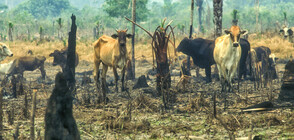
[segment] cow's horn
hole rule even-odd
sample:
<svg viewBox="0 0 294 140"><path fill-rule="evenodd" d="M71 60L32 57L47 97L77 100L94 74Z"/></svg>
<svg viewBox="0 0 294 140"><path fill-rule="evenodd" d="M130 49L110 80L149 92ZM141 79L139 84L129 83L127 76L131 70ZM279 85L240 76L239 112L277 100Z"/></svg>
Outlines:
<svg viewBox="0 0 294 140"><path fill-rule="evenodd" d="M125 32L129 31L127 30L129 29L125 29Z"/></svg>
<svg viewBox="0 0 294 140"><path fill-rule="evenodd" d="M118 29L116 29L116 32L118 32Z"/></svg>

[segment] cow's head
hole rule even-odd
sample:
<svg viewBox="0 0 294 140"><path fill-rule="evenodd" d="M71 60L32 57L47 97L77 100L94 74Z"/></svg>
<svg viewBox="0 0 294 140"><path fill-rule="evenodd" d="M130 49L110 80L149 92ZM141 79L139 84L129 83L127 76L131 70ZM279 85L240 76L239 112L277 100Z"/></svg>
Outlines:
<svg viewBox="0 0 294 140"><path fill-rule="evenodd" d="M240 27L238 26L233 26L229 29L231 30L227 30L223 31L226 33L224 34L230 35L230 38L233 43L233 47L237 47L239 46L240 36L243 35L247 34L249 32L245 30L241 31Z"/></svg>
<svg viewBox="0 0 294 140"><path fill-rule="evenodd" d="M273 53L269 55L269 61L272 66L275 66L276 65L276 61L279 59L274 55L276 54Z"/></svg>
<svg viewBox="0 0 294 140"><path fill-rule="evenodd" d="M0 56L5 56L6 57L7 56L12 57L13 55L13 54L10 50L8 46L5 44L0 42Z"/></svg>
<svg viewBox="0 0 294 140"><path fill-rule="evenodd" d="M53 61L53 66L60 65L61 66L65 64L66 62L66 51L62 51L56 50L54 52L49 55L49 56L54 58Z"/></svg>
<svg viewBox="0 0 294 140"><path fill-rule="evenodd" d="M127 34L127 29L125 30L116 30L117 34L113 34L111 37L119 40L118 41L118 42L121 47L125 47L126 45L126 38L130 38L134 35L130 34Z"/></svg>
<svg viewBox="0 0 294 140"><path fill-rule="evenodd" d="M280 32L284 37L285 38L289 37L287 36L292 36L293 34L293 30L291 28L285 27L284 28L280 30Z"/></svg>
<svg viewBox="0 0 294 140"><path fill-rule="evenodd" d="M177 48L176 50L179 52L182 52L186 54L190 54L188 53L192 51L188 48L190 41L186 36L180 43Z"/></svg>

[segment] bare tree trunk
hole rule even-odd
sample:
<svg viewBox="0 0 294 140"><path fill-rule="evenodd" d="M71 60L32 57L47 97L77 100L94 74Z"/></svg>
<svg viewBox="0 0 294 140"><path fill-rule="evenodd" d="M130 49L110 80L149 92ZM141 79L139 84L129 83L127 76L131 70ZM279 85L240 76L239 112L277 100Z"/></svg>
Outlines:
<svg viewBox="0 0 294 140"><path fill-rule="evenodd" d="M259 24L259 0L255 0L255 8L256 12L255 10L256 14L256 31L259 32L260 31Z"/></svg>
<svg viewBox="0 0 294 140"><path fill-rule="evenodd" d="M202 4L203 6L203 0L196 0L196 2L198 13L198 24L199 22L198 29L198 33L203 33L202 20L201 21L202 17L202 12L203 8Z"/></svg>
<svg viewBox="0 0 294 140"><path fill-rule="evenodd" d="M222 35L222 14L223 0L213 0L214 16L215 32L214 37L215 35L215 39L220 36ZM214 112L214 114L213 112L215 119L216 117L216 91L213 96L214 106L213 104ZM217 70L217 68L215 64L215 73Z"/></svg>
<svg viewBox="0 0 294 140"><path fill-rule="evenodd" d="M66 66L65 70L66 70L64 73L67 80L67 82L71 91L72 91L72 94L75 95L75 70L76 48L76 32L77 28L75 20L76 20L76 18L73 14L71 18L72 19L72 23L71 30L69 33L68 44L68 48L67 59Z"/></svg>
<svg viewBox="0 0 294 140"><path fill-rule="evenodd" d="M10 24L9 27L8 34L9 38L9 42L10 40L12 43L13 39L13 32L12 34L13 30L13 26L12 23L8 23Z"/></svg>
<svg viewBox="0 0 294 140"><path fill-rule="evenodd" d="M0 140L3 140L2 134L3 132L3 110L2 106L3 100L3 95L2 88L0 88Z"/></svg>
<svg viewBox="0 0 294 140"><path fill-rule="evenodd" d="M31 140L35 140L34 126L35 122L34 124L35 117L36 105L36 93L37 92L33 91L34 93L33 94L32 107L31 118L30 122L31 120L30 133L30 138Z"/></svg>
<svg viewBox="0 0 294 140"><path fill-rule="evenodd" d="M210 29L211 25L210 22L211 24L210 20L211 22L211 10L208 2L206 2L207 4L207 10L206 23L206 28L209 29Z"/></svg>
<svg viewBox="0 0 294 140"><path fill-rule="evenodd" d="M93 31L93 39L96 40L97 38L96 26L95 28L94 26Z"/></svg>
<svg viewBox="0 0 294 140"><path fill-rule="evenodd" d="M194 6L194 0L191 0L191 8L190 23L190 27L189 38L191 39L192 38L193 28L193 20ZM190 56L187 56L187 75L191 75L190 70Z"/></svg>
<svg viewBox="0 0 294 140"><path fill-rule="evenodd" d="M52 25L53 23L53 31L52 35L55 39L54 34L55 36L55 21L53 21Z"/></svg>
<svg viewBox="0 0 294 140"><path fill-rule="evenodd" d="M134 49L135 41L135 24L133 24L132 27L132 35L133 33L132 42L132 65L131 63L132 68L128 68L132 70L131 71L129 70L128 69L128 73L131 72L132 74L132 79L135 79L135 47ZM136 21L136 0L132 0L132 19L135 23Z"/></svg>
<svg viewBox="0 0 294 140"><path fill-rule="evenodd" d="M223 0L213 0L214 13L214 17L215 31L215 39L220 36L222 35L222 15L223 9L222 11L223 4Z"/></svg>

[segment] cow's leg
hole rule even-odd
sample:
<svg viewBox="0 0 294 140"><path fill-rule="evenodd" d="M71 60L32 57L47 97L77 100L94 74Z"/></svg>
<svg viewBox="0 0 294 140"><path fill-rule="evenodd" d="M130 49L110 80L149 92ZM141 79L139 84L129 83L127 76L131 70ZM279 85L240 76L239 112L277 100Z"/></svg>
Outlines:
<svg viewBox="0 0 294 140"><path fill-rule="evenodd" d="M124 86L126 85L124 85L125 71L126 67L124 66L121 72L122 78L121 76L122 89L121 88L122 92L125 91L125 87Z"/></svg>
<svg viewBox="0 0 294 140"><path fill-rule="evenodd" d="M108 67L107 65L103 64L102 77L102 88L103 100L106 105L106 94L107 90L106 79L106 75Z"/></svg>
<svg viewBox="0 0 294 140"><path fill-rule="evenodd" d="M222 76L223 72L222 74L220 65L216 64L218 71L218 77L220 81L221 85L221 92L225 91L224 90L224 86L225 88L224 84L225 80L224 82L224 77Z"/></svg>
<svg viewBox="0 0 294 140"><path fill-rule="evenodd" d="M46 72L44 68L44 64L40 66L39 70L41 71L42 79L43 80L45 80L46 74Z"/></svg>
<svg viewBox="0 0 294 140"><path fill-rule="evenodd" d="M199 67L195 65L196 75L196 77L200 77L199 70L200 68ZM209 76L210 74L210 80L207 81L210 82L211 82L211 70L210 70L209 74L210 72ZM206 78L208 76L206 72ZM210 67L208 68L211 69ZM206 70L206 69L205 68L205 70Z"/></svg>
<svg viewBox="0 0 294 140"><path fill-rule="evenodd" d="M211 67L209 66L205 68L206 77L207 83L208 83L212 81L211 78Z"/></svg>
<svg viewBox="0 0 294 140"><path fill-rule="evenodd" d="M118 85L117 87L118 83L118 77L117 70L115 66L113 66L113 71L115 79L115 91L118 92Z"/></svg>
<svg viewBox="0 0 294 140"><path fill-rule="evenodd" d="M94 60L94 70L93 75L94 73L94 78L98 92L100 89L100 83L99 79L100 73L99 67L101 62L100 60Z"/></svg>

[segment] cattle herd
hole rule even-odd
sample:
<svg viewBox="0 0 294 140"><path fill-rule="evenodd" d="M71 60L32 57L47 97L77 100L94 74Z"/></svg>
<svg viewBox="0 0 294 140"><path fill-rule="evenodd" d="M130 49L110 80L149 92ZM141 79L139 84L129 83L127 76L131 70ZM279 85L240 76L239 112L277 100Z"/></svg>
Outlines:
<svg viewBox="0 0 294 140"><path fill-rule="evenodd" d="M233 91L233 81L237 79L237 81L244 79L249 79L255 82L254 87L260 87L262 82L265 87L268 80L278 78L275 67L275 62L277 58L275 56L268 47L262 46L251 48L250 43L245 39L241 38L242 35L246 35L248 31L241 30L239 26L234 25L229 30L225 30L223 36L219 37L215 40L211 40L200 38L192 39L184 38L179 44L176 50L192 57L193 62L196 67L205 68L206 82L209 83L212 81L211 70L211 66L214 65L218 70L218 79L221 81L222 91ZM122 69L121 80L122 84L121 91L125 90L124 83L126 67L130 60L127 49L126 42L126 38L131 38L132 34L127 34L127 30L116 30L117 33L112 35L111 37L105 35L101 36L98 40L93 43L94 63L94 78L98 92L101 86L102 87L103 99L106 100L106 74L108 67L112 67L115 80L115 91L118 92L118 81L119 77L117 73L117 68ZM31 55L17 58L10 62L4 64L0 64L0 73L5 75L5 83L10 75L18 74L22 76L24 71L33 71L37 69L41 70L42 79L44 80L46 76L44 65L45 57ZM56 50L49 55L49 56L54 58L53 62L53 66L59 65L62 69L64 71L66 63L68 49L67 48L60 50ZM0 52L0 58L2 62L7 56L11 57L13 54L5 43L0 43L1 47ZM281 32L285 33L285 37L291 35L292 31L293 30L284 28ZM100 73L99 66L101 62L103 64L102 73L102 86L100 84ZM79 57L76 52L76 67L79 62ZM183 64L188 64L184 61L188 60L183 60ZM182 64L181 69L185 68Z"/></svg>

